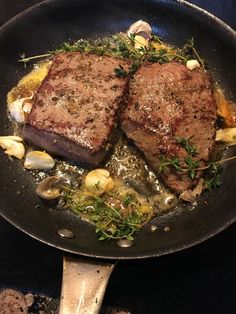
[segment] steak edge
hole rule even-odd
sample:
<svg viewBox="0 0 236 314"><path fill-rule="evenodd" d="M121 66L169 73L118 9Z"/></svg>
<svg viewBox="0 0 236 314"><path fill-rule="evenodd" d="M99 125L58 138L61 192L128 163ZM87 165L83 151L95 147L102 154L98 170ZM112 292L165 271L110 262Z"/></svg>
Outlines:
<svg viewBox="0 0 236 314"><path fill-rule="evenodd" d="M124 69L128 69L129 61L125 61L112 57L95 55L76 52L65 52L55 55L49 72L34 96L32 109L23 128L23 134L26 141L34 144L48 151L83 164L97 166L105 157L112 132L116 125L118 116L122 106L127 89L128 78L116 78L114 69L121 65Z"/></svg>
<svg viewBox="0 0 236 314"><path fill-rule="evenodd" d="M211 81L208 75L203 69L199 68L192 71L188 70L186 66L178 62L170 62L163 64L153 63L155 64L146 63L141 66L130 83L130 94L128 105L123 113L121 125L128 138L132 139L137 146L144 154L146 158L155 170L159 171L163 160L178 158L180 164L182 168L187 168L186 161L186 157L190 157L201 166L205 165L210 156L214 146L216 114L216 106ZM193 181L187 173L182 173L178 171L173 167L169 166L166 170L161 172L162 177L166 185L176 192L180 193L196 185L201 175L199 172ZM187 139L190 144L195 147L197 152L196 156L190 156L186 149L178 143L177 138L182 138Z"/></svg>

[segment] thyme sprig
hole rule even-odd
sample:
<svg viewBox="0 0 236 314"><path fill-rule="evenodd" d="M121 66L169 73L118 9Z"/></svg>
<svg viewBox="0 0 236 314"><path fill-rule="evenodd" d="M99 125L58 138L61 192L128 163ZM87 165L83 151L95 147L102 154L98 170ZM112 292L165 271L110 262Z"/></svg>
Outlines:
<svg viewBox="0 0 236 314"><path fill-rule="evenodd" d="M204 69L205 67L205 61L203 60L195 47L194 38L190 38L192 39L187 40L186 44L183 47L180 52L180 54L184 56L188 60L193 59L197 59L200 64Z"/></svg>
<svg viewBox="0 0 236 314"><path fill-rule="evenodd" d="M153 62L166 63L174 60L186 63L188 59L196 58L204 68L204 62L195 48L193 39L187 41L183 48L174 48L166 44L157 36L153 35L150 41L149 47L142 47L137 50L134 46L134 38L129 38L125 33L120 33L118 34L103 38L94 40L89 40L81 39L77 41L64 43L58 48L45 54L27 57L23 54L19 62L26 64L31 61L46 57L50 57L57 53L64 52L77 52L94 53L100 55L112 56L123 59L129 59L134 61L137 66L146 60Z"/></svg>
<svg viewBox="0 0 236 314"><path fill-rule="evenodd" d="M99 240L112 239L126 239L133 240L133 234L152 218L153 212L150 207L150 211L142 212L142 206L138 201L135 195L131 194L126 194L125 196L121 196L116 193L107 192L101 196L97 196L89 194L81 190L71 191L67 190L64 196L65 206L69 208L77 214L94 224L96 227L96 233L98 234Z"/></svg>
<svg viewBox="0 0 236 314"><path fill-rule="evenodd" d="M203 171L208 169L212 167L214 166L212 165L222 165L227 162L229 161L236 160L236 156L232 156L232 157L225 158L217 161L211 162L207 165L203 167L200 167L195 170L199 171Z"/></svg>
<svg viewBox="0 0 236 314"><path fill-rule="evenodd" d="M160 173L164 171L169 167L170 167L170 166L174 168L178 171L182 171L182 168L181 168L179 159L177 157L173 158L166 158L163 156L161 156L161 163L158 170L158 173Z"/></svg>
<svg viewBox="0 0 236 314"><path fill-rule="evenodd" d="M209 165L207 177L204 181L204 185L206 190L210 191L215 188L219 187L222 184L220 180L220 174L222 170L222 165L218 163L209 163Z"/></svg>
<svg viewBox="0 0 236 314"><path fill-rule="evenodd" d="M28 62L29 62L33 60L44 58L51 57L52 55L52 53L48 53L39 55L32 56L30 57L26 57L24 53L20 56L21 58L17 61L20 62L24 63L25 66Z"/></svg>
<svg viewBox="0 0 236 314"><path fill-rule="evenodd" d="M197 149L195 145L190 144L190 139L188 139L181 137L177 137L175 138L177 143L181 145L188 153L189 155L194 156L197 154Z"/></svg>
<svg viewBox="0 0 236 314"><path fill-rule="evenodd" d="M192 157L188 156L184 159L184 160L186 164L187 168L187 172L189 176L192 180L195 179L196 175L196 172L199 166L199 162L198 160L194 160ZM182 169L183 171L185 170L183 169Z"/></svg>
<svg viewBox="0 0 236 314"><path fill-rule="evenodd" d="M128 67L128 71L126 71L122 65L119 65L119 67L116 67L114 70L115 75L120 78L123 78L128 76L132 76L137 70L140 64L139 62L133 62L129 68Z"/></svg>
<svg viewBox="0 0 236 314"><path fill-rule="evenodd" d="M201 167L199 167L199 161L195 160L189 156L188 156L184 159L186 166L186 167L181 166L178 158L167 159L162 156L161 159L162 161L159 167L159 173L163 172L167 168L171 166L175 168L178 173L182 174L187 173L192 180L196 178L197 172L202 171L209 170L208 172L209 177L206 181L207 189L208 189L219 186L220 185L219 176L223 164L229 161L236 160L236 156L234 156L216 161L210 162L205 166Z"/></svg>

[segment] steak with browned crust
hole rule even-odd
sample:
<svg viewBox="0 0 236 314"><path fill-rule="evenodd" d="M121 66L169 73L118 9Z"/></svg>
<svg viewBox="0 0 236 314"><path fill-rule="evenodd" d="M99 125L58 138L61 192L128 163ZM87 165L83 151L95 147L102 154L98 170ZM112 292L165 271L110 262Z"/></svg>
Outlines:
<svg viewBox="0 0 236 314"><path fill-rule="evenodd" d="M189 165L186 161L195 161L200 166L204 165L209 158L214 145L216 113L216 106L213 94L211 82L208 75L203 69L199 68L192 71L188 70L186 66L177 62L171 62L162 65L157 63L152 64L148 63L142 65L136 73L133 79L130 83L130 97L128 105L123 114L122 121L122 127L128 138L132 139L134 142L144 154L153 167L158 171L163 163L167 163L171 160L178 158L181 168L190 169ZM200 175L198 174L193 181L188 174L176 169L172 166L168 166L162 172L162 176L166 184L173 190L179 193L196 185ZM186 140L190 146L196 148L197 154L191 155L182 144L178 143L180 139Z"/></svg>
<svg viewBox="0 0 236 314"><path fill-rule="evenodd" d="M94 165L98 165L104 158L107 150L112 131L116 124L119 112L124 101L124 97L127 87L128 78L119 78L115 76L114 69L121 65L124 69L128 69L129 62L123 61L113 57L104 56L100 56L93 54L84 54L77 52L68 52L55 55L49 73L41 85L33 99L33 106L23 130L24 138L31 143L43 148L48 151L83 164Z"/></svg>

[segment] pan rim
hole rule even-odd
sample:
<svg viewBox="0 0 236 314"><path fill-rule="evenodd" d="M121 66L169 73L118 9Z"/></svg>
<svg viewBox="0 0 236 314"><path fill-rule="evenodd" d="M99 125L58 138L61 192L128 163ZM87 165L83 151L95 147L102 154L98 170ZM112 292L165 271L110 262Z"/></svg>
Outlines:
<svg viewBox="0 0 236 314"><path fill-rule="evenodd" d="M225 22L213 14L202 8L185 0L167 0L164 2L174 3L176 3L180 5L183 5L196 11L199 12L205 16L206 16L215 22L226 30L231 33L236 37L236 30L235 30ZM0 26L0 32L2 32L10 25L15 22L20 18L25 15L26 15L31 12L31 11L51 3L56 2L58 1L56 0L43 0L43 1L28 8L20 12ZM155 0L155 2L163 2L162 0Z"/></svg>
<svg viewBox="0 0 236 314"><path fill-rule="evenodd" d="M90 258L102 259L115 260L133 260L135 259L140 260L149 258L153 258L167 255L178 252L183 251L200 244L206 241L211 239L219 234L227 228L234 224L236 221L236 216L229 221L223 225L219 227L213 232L204 236L200 237L195 241L178 247L173 248L163 251L152 254L144 254L136 256L128 256L126 255L122 256L106 255L105 256L80 252L79 253L71 249L64 248L59 244L56 245L45 240L27 231L22 229L18 224L14 222L3 214L1 212L0 215L2 217L12 225L22 232L34 239L49 246L53 248L61 251L67 253L73 254Z"/></svg>

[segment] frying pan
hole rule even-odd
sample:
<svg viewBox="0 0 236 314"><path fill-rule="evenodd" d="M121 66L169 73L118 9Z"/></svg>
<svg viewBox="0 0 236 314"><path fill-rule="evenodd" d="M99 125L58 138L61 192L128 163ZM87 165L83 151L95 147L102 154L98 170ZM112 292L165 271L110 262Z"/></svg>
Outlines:
<svg viewBox="0 0 236 314"><path fill-rule="evenodd" d="M98 1L90 0L49 0L41 3L23 12L4 25L0 30L0 80L1 84L0 97L2 104L0 108L0 122L1 134L8 135L14 133L6 115L5 99L7 93L30 68L26 69L17 62L20 54L24 53L28 56L40 54L54 49L66 41L82 38L96 38L126 30L131 23L139 19L148 20L156 34L166 41L177 46L181 46L192 36L195 40L197 48L208 63L211 72L224 90L226 95L229 99L236 100L236 74L233 70L236 66L236 32L215 17L198 8L183 1L168 0L164 1L142 0L131 1L125 0L102 0ZM22 170L20 162L10 160L4 153L0 151L0 209L1 215L11 223L33 237L43 242L68 252L78 254L85 257L96 257L98 260L84 259L79 266L79 275L87 273L80 282L78 289L84 285L80 284L90 278L98 297L102 296L108 276L111 271L114 260L121 259L147 258L171 253L191 246L201 242L213 236L231 224L236 220L235 192L236 182L236 168L233 162L227 163L224 167L221 178L222 184L220 188L202 196L194 208L187 205L181 205L170 213L164 214L154 219L151 223L157 226L157 231L151 232L150 224L145 226L136 237L133 247L121 248L114 242L104 242L98 241L93 226L83 221L68 211L57 210L53 205L40 201L35 193L35 186L30 173ZM68 296L66 290L68 285L74 286L74 280L78 275L78 263L70 256L65 261L65 269L62 294L66 300ZM69 230L74 234L73 238L60 237L57 232L63 229ZM84 310L84 314L96 312L101 301L97 301L92 310ZM236 153L235 149L231 148L224 153L226 157ZM98 278L94 275L94 266L96 267ZM96 300L91 295L87 300ZM70 313L62 308L61 313ZM165 226L169 226L169 232L165 231Z"/></svg>

